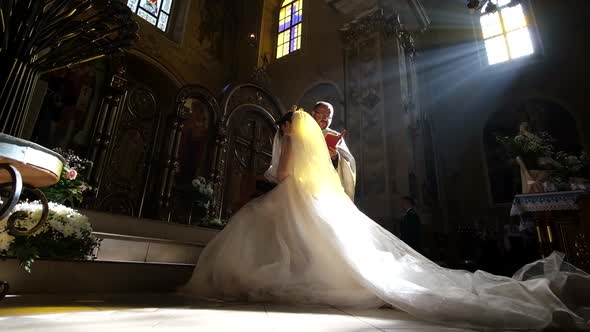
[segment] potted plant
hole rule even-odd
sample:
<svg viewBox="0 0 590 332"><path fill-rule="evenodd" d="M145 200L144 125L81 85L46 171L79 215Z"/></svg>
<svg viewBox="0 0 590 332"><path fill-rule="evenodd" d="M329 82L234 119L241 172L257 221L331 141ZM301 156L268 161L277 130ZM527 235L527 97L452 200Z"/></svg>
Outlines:
<svg viewBox="0 0 590 332"><path fill-rule="evenodd" d="M52 259L71 259L78 260L95 258L95 251L101 241L92 235L92 228L87 217L73 209L57 203L49 202L49 214L45 225L30 236L15 237L9 234L7 227L8 217L0 221L0 256L18 258L22 266L27 272L31 272L31 266L35 259L39 258ZM19 203L14 210L17 215L16 226L20 228L31 229L37 222L41 216L43 207L39 201Z"/></svg>
<svg viewBox="0 0 590 332"><path fill-rule="evenodd" d="M534 193L547 191L552 185L549 182L552 171L556 169L557 164L554 158L553 138L547 132L541 132L537 134L529 131L528 124L525 122L520 125L518 134L513 137L505 136L497 136L496 138L499 143L503 145L511 160L515 161L520 168L522 188L522 193Z"/></svg>
<svg viewBox="0 0 590 332"><path fill-rule="evenodd" d="M55 149L66 161L59 181L52 186L41 188L48 201L49 212L46 223L34 233L27 236L14 237L9 233L7 225L9 216L0 221L0 257L15 257L19 259L22 267L30 273L32 264L36 258L54 259L95 259L95 251L101 241L92 235L92 228L86 216L78 212L73 207L82 202L84 193L91 188L84 180L84 173L92 163L77 156L70 150L66 151ZM43 206L39 201L27 202L18 203L11 214L16 220L16 227L24 229L32 229L41 217Z"/></svg>
<svg viewBox="0 0 590 332"><path fill-rule="evenodd" d="M561 151L556 153L557 168L553 177L555 182L562 183L565 190L586 190L590 189L588 178L590 178L590 156L584 152L578 156Z"/></svg>
<svg viewBox="0 0 590 332"><path fill-rule="evenodd" d="M74 207L82 203L84 195L87 191L91 190L91 186L85 180L86 174L92 164L91 161L79 157L71 150L63 150L56 147L55 151L64 157L65 161L61 176L57 183L48 187L40 188L43 192L49 201Z"/></svg>

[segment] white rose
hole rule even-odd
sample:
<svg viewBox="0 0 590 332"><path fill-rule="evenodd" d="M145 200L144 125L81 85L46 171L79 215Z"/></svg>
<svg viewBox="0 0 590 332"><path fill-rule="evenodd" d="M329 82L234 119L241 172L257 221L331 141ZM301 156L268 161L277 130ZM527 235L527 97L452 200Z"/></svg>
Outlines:
<svg viewBox="0 0 590 332"><path fill-rule="evenodd" d="M0 232L5 231L7 227L7 222L8 218L8 217L1 220L0 221Z"/></svg>
<svg viewBox="0 0 590 332"><path fill-rule="evenodd" d="M6 251L9 249L15 238L7 233L8 232L0 232L0 252Z"/></svg>

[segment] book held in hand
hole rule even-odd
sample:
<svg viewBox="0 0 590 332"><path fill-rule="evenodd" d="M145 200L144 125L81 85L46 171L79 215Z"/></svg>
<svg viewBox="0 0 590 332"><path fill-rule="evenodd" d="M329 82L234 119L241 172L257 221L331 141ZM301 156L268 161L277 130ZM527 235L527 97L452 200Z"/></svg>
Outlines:
<svg viewBox="0 0 590 332"><path fill-rule="evenodd" d="M333 149L335 150L338 145L345 135L347 131L343 131L343 132L339 134L330 132L327 133L325 137L326 143L329 149Z"/></svg>

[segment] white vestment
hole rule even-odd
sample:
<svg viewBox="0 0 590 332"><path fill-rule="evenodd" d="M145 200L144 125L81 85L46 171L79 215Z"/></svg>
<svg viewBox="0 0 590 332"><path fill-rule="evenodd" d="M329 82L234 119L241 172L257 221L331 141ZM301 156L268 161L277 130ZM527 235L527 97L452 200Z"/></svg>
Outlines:
<svg viewBox="0 0 590 332"><path fill-rule="evenodd" d="M338 157L338 161L337 172L339 176L342 185L347 195L354 201L355 190L356 180L356 165L355 160L353 156L347 146L343 138L337 147ZM329 132L338 135L338 132L329 128L323 130L324 136Z"/></svg>

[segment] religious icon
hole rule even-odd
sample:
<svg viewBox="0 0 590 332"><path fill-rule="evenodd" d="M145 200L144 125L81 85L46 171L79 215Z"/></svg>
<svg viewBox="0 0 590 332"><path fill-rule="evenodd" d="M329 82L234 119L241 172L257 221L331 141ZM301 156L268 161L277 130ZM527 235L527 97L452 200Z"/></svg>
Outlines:
<svg viewBox="0 0 590 332"><path fill-rule="evenodd" d="M155 16L159 15L158 14L158 8L159 8L158 4L158 0L142 0L141 3L141 7L143 8L151 14Z"/></svg>

